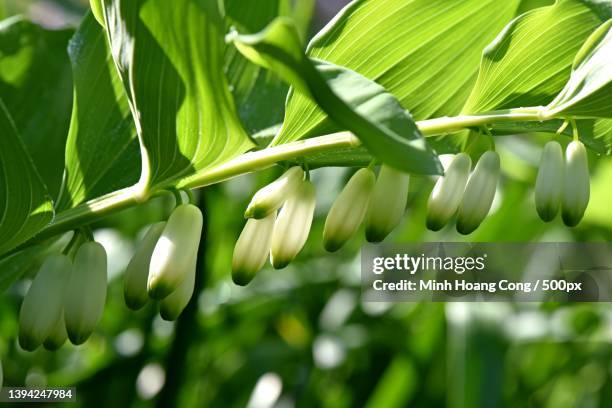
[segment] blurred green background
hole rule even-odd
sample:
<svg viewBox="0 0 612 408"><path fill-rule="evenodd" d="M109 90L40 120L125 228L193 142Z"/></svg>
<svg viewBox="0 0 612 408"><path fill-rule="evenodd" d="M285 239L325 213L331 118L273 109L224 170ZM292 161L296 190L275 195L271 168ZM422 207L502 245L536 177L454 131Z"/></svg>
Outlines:
<svg viewBox="0 0 612 408"><path fill-rule="evenodd" d="M305 250L286 270L276 271L267 266L246 289L231 283L230 268L233 245L243 225L242 213L253 193L280 173L279 168L247 175L196 193L205 217L206 236L203 263L198 273L197 294L177 323L161 321L153 304L136 313L129 311L123 303L122 273L143 230L149 224L166 218L174 203L171 198L160 198L108 218L95 225L95 238L105 246L109 255L109 289L104 318L95 334L82 346L65 345L59 352L24 352L17 344L17 315L28 281L16 283L0 299L0 350L6 386L76 386L78 403L66 406L99 407L311 407L437 407L606 407L612 399L612 309L608 304L496 303L367 303L360 301L359 238L336 254L326 254L320 240L325 214L351 171L343 169L318 169L311 174L318 191L316 219ZM540 149L549 136L499 137L497 148L502 157L504 176L491 215L473 235L463 238L450 227L436 234L424 229L425 203L433 184L429 178L412 178L407 213L402 225L386 240L390 242L432 241L612 241L612 188L612 160L591 157L592 198L584 220L577 229L568 229L558 221L546 225L536 216L532 196ZM0 17L21 13L50 28L76 25L87 8L87 1L67 0L48 1L0 0ZM336 12L343 2L321 1L317 8L314 26L320 26Z"/></svg>

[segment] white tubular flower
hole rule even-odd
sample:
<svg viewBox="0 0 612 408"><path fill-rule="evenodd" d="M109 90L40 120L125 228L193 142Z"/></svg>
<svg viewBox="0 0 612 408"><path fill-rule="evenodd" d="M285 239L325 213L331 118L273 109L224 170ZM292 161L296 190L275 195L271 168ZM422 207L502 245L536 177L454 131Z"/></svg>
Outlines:
<svg viewBox="0 0 612 408"><path fill-rule="evenodd" d="M563 196L562 211L562 219L566 225L572 227L577 225L581 220L588 205L590 194L590 184L588 163L588 159L586 149L582 142L578 141L572 141L567 147L565 157L565 187Z"/></svg>
<svg viewBox="0 0 612 408"><path fill-rule="evenodd" d="M53 351L57 350L66 342L67 338L67 331L66 331L64 315L63 316L63 309L59 319L56 323L55 326L47 338L44 340L43 345L46 350Z"/></svg>
<svg viewBox="0 0 612 408"><path fill-rule="evenodd" d="M304 172L300 166L294 166L289 169L275 181L262 188L255 193L244 214L245 218L251 218L262 219L279 209L287 198L300 184L304 177Z"/></svg>
<svg viewBox="0 0 612 408"><path fill-rule="evenodd" d="M297 255L303 247L308 237L312 223L315 206L315 189L311 181L305 180L298 187L289 197L283 206L274 225L272 236L270 257L271 263L275 269L285 268Z"/></svg>
<svg viewBox="0 0 612 408"><path fill-rule="evenodd" d="M76 253L72 272L66 288L64 306L64 316L68 337L73 344L78 345L86 341L97 325L103 313L107 290L107 256L104 247L96 242L87 242L80 247Z"/></svg>
<svg viewBox="0 0 612 408"><path fill-rule="evenodd" d="M488 151L481 156L477 164L468 181L464 194L463 199L458 210L457 223L457 231L466 235L474 231L486 217L491 207L495 194L500 172L500 161L499 156L496 152Z"/></svg>
<svg viewBox="0 0 612 408"><path fill-rule="evenodd" d="M366 221L365 237L370 242L380 242L398 225L405 211L409 186L409 175L386 165L382 165L375 184L369 204Z"/></svg>
<svg viewBox="0 0 612 408"><path fill-rule="evenodd" d="M148 302L149 298L147 290L147 285L150 263L154 249L165 227L166 221L151 225L136 250L126 269L124 279L124 297L126 305L133 310L139 310Z"/></svg>
<svg viewBox="0 0 612 408"><path fill-rule="evenodd" d="M471 158L465 153L459 153L454 157L444 175L438 178L429 198L427 206L427 211L426 224L427 228L433 231L437 231L443 228L457 211L463 197L464 193L471 169Z"/></svg>
<svg viewBox="0 0 612 408"><path fill-rule="evenodd" d="M72 268L70 260L66 255L54 254L47 258L33 281L22 303L19 318L19 344L24 350L33 351L53 332L57 322L61 318L64 296L64 288L70 276Z"/></svg>
<svg viewBox="0 0 612 408"><path fill-rule="evenodd" d="M324 246L327 251L333 252L339 249L355 234L362 222L366 213L375 183L376 179L374 172L368 168L362 168L353 175L335 201L326 219L323 236Z"/></svg>
<svg viewBox="0 0 612 408"><path fill-rule="evenodd" d="M196 256L201 236L203 221L202 213L196 206L189 204L183 204L176 207L170 216L163 231L154 248L149 268L147 291L150 297L159 300L164 298L177 289L192 269L192 258Z"/></svg>
<svg viewBox="0 0 612 408"><path fill-rule="evenodd" d="M564 186L564 161L562 147L557 141L550 141L544 147L542 154L535 186L535 199L536 209L541 219L547 222L552 221L556 216L561 206Z"/></svg>
<svg viewBox="0 0 612 408"><path fill-rule="evenodd" d="M196 275L197 253L192 259L191 265L191 269L188 275L175 291L160 301L160 315L165 320L171 321L177 319L189 302L193 294Z"/></svg>
<svg viewBox="0 0 612 408"><path fill-rule="evenodd" d="M270 253L271 241L272 233L276 219L276 213L274 212L262 219L256 219L252 218L248 219L236 243L233 254L232 265L232 278L235 284L243 286L247 285L264 265Z"/></svg>

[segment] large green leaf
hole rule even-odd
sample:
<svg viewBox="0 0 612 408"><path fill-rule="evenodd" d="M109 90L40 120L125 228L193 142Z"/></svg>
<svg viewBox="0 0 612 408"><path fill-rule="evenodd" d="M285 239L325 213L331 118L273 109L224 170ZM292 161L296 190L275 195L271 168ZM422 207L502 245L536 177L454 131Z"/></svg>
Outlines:
<svg viewBox="0 0 612 408"><path fill-rule="evenodd" d="M380 85L348 69L323 61L309 59L302 50L298 33L290 19L279 17L260 33L251 35L241 35L234 33L229 37L240 51L251 60L275 72L294 87L298 91L310 97L342 128L352 131L372 154L380 160L405 171L423 174L436 174L442 171L439 161L427 144L409 114L405 112L397 100Z"/></svg>
<svg viewBox="0 0 612 408"><path fill-rule="evenodd" d="M65 179L59 201L56 205L57 210L69 208L96 197L133 184L137 182L141 169L139 147L131 114L122 83L117 73L107 45L106 37L103 30L90 13L85 19L70 42L69 52L74 76L74 103L70 128L66 148Z"/></svg>
<svg viewBox="0 0 612 408"><path fill-rule="evenodd" d="M19 135L14 122L4 102L0 99L0 256L36 234L43 227L50 222L53 216L53 205L41 177L35 167Z"/></svg>
<svg viewBox="0 0 612 408"><path fill-rule="evenodd" d="M227 47L225 54L225 68L231 90L242 122L247 130L252 134L282 122L284 111L284 105L288 89L287 85L283 82L272 72L252 63L238 52L235 47ZM258 1L246 0L225 0L227 29L233 27L239 31L253 33L261 30L276 17L289 14L290 9L289 0L262 0Z"/></svg>
<svg viewBox="0 0 612 408"><path fill-rule="evenodd" d="M508 24L493 42L484 50L478 79L463 109L463 113L474 113L498 109L545 105L549 103L564 86L569 76L573 59L587 37L604 21L610 16L610 8L603 7L612 3L607 0L599 2L601 7L594 7L593 2L589 0L559 0L553 6L536 9L521 15Z"/></svg>
<svg viewBox="0 0 612 408"><path fill-rule="evenodd" d="M546 114L552 116L560 116L569 115L577 117L591 117L612 118L612 18L599 27L587 40L577 54L573 64L571 76L565 87L559 94L546 108Z"/></svg>
<svg viewBox="0 0 612 408"><path fill-rule="evenodd" d="M0 23L0 95L10 112L23 142L51 195L55 198L59 192L64 166L64 146L69 124L72 101L72 83L69 59L66 49L72 30L53 31L44 29L20 17L13 17Z"/></svg>
<svg viewBox="0 0 612 408"><path fill-rule="evenodd" d="M358 0L351 3L314 38L308 48L308 55L349 68L379 83L398 98L400 102L418 120L434 117L458 114L476 78L481 51L514 16L520 2L515 0L498 1L493 0ZM287 104L284 125L273 144L281 144L293 140L325 134L330 129L330 121L326 114L307 97L297 92L291 92Z"/></svg>
<svg viewBox="0 0 612 408"><path fill-rule="evenodd" d="M104 0L104 14L113 56L129 96L142 149L143 169L141 181L154 188L166 187L201 170L224 162L253 147L238 118L223 69L224 44L224 21L217 0L133 0Z"/></svg>

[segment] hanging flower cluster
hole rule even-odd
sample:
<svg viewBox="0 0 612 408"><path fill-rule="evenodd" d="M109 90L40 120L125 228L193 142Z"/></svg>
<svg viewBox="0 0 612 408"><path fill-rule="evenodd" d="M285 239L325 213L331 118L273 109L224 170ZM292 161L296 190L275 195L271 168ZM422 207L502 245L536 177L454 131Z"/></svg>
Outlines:
<svg viewBox="0 0 612 408"><path fill-rule="evenodd" d="M160 312L161 317L166 320L175 320L187 305L193 294L195 284L197 256L202 229L203 219L201 211L195 206L191 204L180 204L174 209L167 222L160 222L151 226L137 248L125 272L124 285L124 296L126 304L130 309L137 310L143 308L151 298L159 302Z"/></svg>
<svg viewBox="0 0 612 408"><path fill-rule="evenodd" d="M107 259L105 249L97 242L87 242L79 247L73 260L66 254L53 254L46 259L33 281L22 303L19 318L19 343L24 350L33 351L43 344L46 349L55 350L61 347L68 338L75 346L86 341L94 330L103 313L107 289Z"/></svg>

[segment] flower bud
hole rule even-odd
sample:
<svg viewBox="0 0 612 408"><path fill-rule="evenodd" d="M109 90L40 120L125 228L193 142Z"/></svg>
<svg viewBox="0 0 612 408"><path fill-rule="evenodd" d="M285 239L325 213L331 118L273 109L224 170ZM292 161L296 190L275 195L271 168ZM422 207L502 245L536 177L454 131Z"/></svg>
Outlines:
<svg viewBox="0 0 612 408"><path fill-rule="evenodd" d="M192 269L192 258L196 256L200 240L203 222L202 212L195 206L190 204L183 204L176 207L170 216L164 229L154 248L150 263L147 290L150 297L160 300L176 290Z"/></svg>
<svg viewBox="0 0 612 408"><path fill-rule="evenodd" d="M33 281L22 303L19 318L19 344L24 350L33 351L51 334L61 316L63 305L64 288L70 276L72 268L70 260L66 255L54 254L47 258Z"/></svg>
<svg viewBox="0 0 612 408"><path fill-rule="evenodd" d="M362 168L353 175L335 201L327 216L324 228L323 236L324 246L327 251L333 252L339 249L355 234L362 222L366 213L374 187L376 179L374 172L368 168Z"/></svg>
<svg viewBox="0 0 612 408"><path fill-rule="evenodd" d="M87 242L80 247L75 256L73 269L66 287L64 306L64 316L68 337L74 345L82 344L91 335L102 315L105 303L107 288L107 256L104 247L96 242Z"/></svg>
<svg viewBox="0 0 612 408"><path fill-rule="evenodd" d="M191 269L188 275L179 286L176 290L162 300L160 302L160 315L165 320L172 321L177 319L189 302L193 294L195 282L196 272L197 254L192 258Z"/></svg>
<svg viewBox="0 0 612 408"><path fill-rule="evenodd" d="M368 242L381 242L400 222L406 208L409 183L409 175L386 165L382 165L374 186L366 217L366 224L365 235Z"/></svg>
<svg viewBox="0 0 612 408"><path fill-rule="evenodd" d="M304 246L309 234L313 218L315 206L315 190L313 185L310 181L304 180L298 187L288 198L282 208L274 225L272 235L270 258L272 264L274 268L279 269L284 268L294 259Z"/></svg>
<svg viewBox="0 0 612 408"><path fill-rule="evenodd" d="M44 340L43 345L46 350L53 351L57 350L66 342L67 338L67 334L65 324L63 309L60 317L56 323L55 326L47 338Z"/></svg>
<svg viewBox="0 0 612 408"><path fill-rule="evenodd" d="M128 265L125 272L124 283L124 297L126 305L133 310L139 310L146 304L149 298L147 290L147 285L149 270L151 259L155 246L165 227L166 222L159 222L151 226L144 236Z"/></svg>
<svg viewBox="0 0 612 408"><path fill-rule="evenodd" d="M456 212L462 200L471 169L471 161L470 156L465 153L459 153L452 160L444 175L438 178L429 198L427 207L426 227L434 232L442 229Z"/></svg>
<svg viewBox="0 0 612 408"><path fill-rule="evenodd" d="M248 219L236 243L233 254L232 265L232 280L238 285L244 286L250 282L258 271L263 267L270 252L272 233L276 219L276 213L274 212L262 219Z"/></svg>
<svg viewBox="0 0 612 408"><path fill-rule="evenodd" d="M561 145L555 141L550 141L544 147L542 154L535 186L535 199L536 209L540 217L544 221L549 222L555 218L560 208L563 193L564 179L564 160Z"/></svg>
<svg viewBox="0 0 612 408"><path fill-rule="evenodd" d="M300 166L294 166L289 169L275 181L262 188L255 193L244 214L246 218L253 218L260 219L265 217L279 209L288 196L299 186L304 177L304 173Z"/></svg>
<svg viewBox="0 0 612 408"><path fill-rule="evenodd" d="M563 196L562 211L562 219L567 226L576 226L581 220L588 205L590 193L590 186L588 162L587 154L585 146L579 141L572 141L567 147L565 157L565 187Z"/></svg>
<svg viewBox="0 0 612 408"><path fill-rule="evenodd" d="M500 163L499 156L496 152L490 151L486 151L480 158L467 183L463 198L458 210L457 223L456 227L458 232L466 235L472 232L477 228L487 215L493 202L500 173Z"/></svg>

